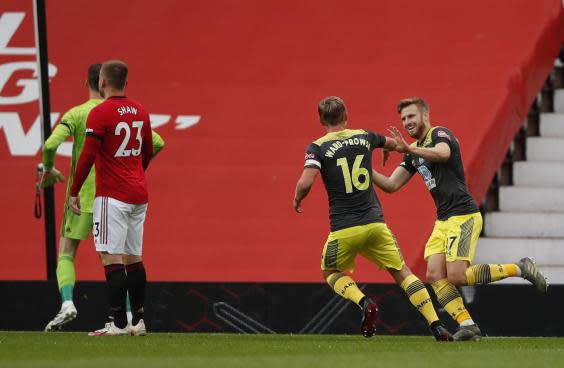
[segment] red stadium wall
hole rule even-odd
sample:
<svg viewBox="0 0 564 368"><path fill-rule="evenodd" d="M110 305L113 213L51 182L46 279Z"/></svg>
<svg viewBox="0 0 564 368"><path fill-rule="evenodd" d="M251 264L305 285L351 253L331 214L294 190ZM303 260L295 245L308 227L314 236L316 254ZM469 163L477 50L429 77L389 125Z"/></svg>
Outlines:
<svg viewBox="0 0 564 368"><path fill-rule="evenodd" d="M385 133L389 124L399 125L395 105L400 98L419 94L430 102L432 122L448 125L461 141L470 190L480 202L513 137L521 125L533 99L547 75L564 39L562 6L560 0L516 1L479 0L465 3L440 0L425 3L414 0L356 1L346 5L338 1L289 1L283 2L211 0L207 2L138 0L134 2L47 0L47 11L52 111L57 120L65 110L86 100L85 71L89 64L112 58L120 58L130 65L129 95L142 102L153 114L167 146L149 170L150 202L145 235L145 259L151 281L321 281L319 272L320 252L328 231L326 196L320 181L305 202L303 215L294 214L291 205L295 182L301 171L305 146L324 133L316 115L316 103L323 97L334 94L343 97L349 106L349 124ZM3 174L0 253L0 279L45 279L43 222L33 218L35 166L40 161L40 133L34 71L32 1L5 0L0 5L0 169ZM434 222L434 206L419 177L404 190L391 196L379 193L388 222L400 241L407 263L421 274L423 245ZM79 280L102 279L103 275L90 240L83 244L76 263ZM388 282L390 277L359 260L356 274L359 281ZM56 188L57 219L63 212L64 187ZM389 174L400 160L396 155L388 167L380 168L378 153L374 165ZM56 165L68 175L69 159L60 155Z"/></svg>

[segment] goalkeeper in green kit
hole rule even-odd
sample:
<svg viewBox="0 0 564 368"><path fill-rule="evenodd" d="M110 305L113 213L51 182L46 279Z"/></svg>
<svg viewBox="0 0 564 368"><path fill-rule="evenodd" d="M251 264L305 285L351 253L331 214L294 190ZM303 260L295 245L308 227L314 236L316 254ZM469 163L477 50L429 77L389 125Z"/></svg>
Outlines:
<svg viewBox="0 0 564 368"><path fill-rule="evenodd" d="M89 92L89 101L74 107L64 114L60 122L55 128L49 138L45 141L42 158L44 172L41 182L42 188L64 181L64 177L54 166L55 157L57 149L69 136L73 136L73 145L70 174L66 194L64 215L61 227L61 236L59 242L59 253L56 273L62 304L60 312L46 325L45 332L60 330L62 326L73 320L78 314L73 302L73 290L75 282L75 275L74 260L80 241L87 239L92 227L92 208L95 195L95 167L91 170L79 194L82 214L78 216L74 214L68 205L69 192L72 185L72 181L78 160L84 144L85 137L86 121L90 110L103 101L99 93L98 87L101 64L93 64L88 69L88 76L86 84ZM152 134L153 144L153 157L164 147L164 141L154 130Z"/></svg>

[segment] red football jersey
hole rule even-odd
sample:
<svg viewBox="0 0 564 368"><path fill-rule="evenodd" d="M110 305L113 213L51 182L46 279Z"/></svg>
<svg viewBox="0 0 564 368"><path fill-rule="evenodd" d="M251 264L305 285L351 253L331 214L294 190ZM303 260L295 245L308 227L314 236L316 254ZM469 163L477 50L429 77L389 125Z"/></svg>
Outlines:
<svg viewBox="0 0 564 368"><path fill-rule="evenodd" d="M86 125L86 140L77 167L70 195L76 197L95 160L96 180L96 196L107 196L131 204L141 204L149 202L145 172L152 155L152 136L149 115L143 107L137 102L124 96L108 98L102 103L90 111Z"/></svg>

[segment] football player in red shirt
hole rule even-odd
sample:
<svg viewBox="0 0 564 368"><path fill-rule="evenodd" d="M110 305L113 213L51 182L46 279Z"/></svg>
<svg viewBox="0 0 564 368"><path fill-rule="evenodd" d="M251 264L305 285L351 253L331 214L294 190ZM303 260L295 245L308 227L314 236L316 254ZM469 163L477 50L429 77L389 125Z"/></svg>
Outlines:
<svg viewBox="0 0 564 368"><path fill-rule="evenodd" d="M128 71L127 65L121 61L111 60L103 64L100 72L99 89L105 101L92 109L87 119L85 144L77 165L69 200L70 207L76 214L80 214L79 191L93 164L96 164L96 195L93 208L93 230L95 246L104 266L109 292L109 300L114 319L101 329L90 333L91 336L118 335L146 335L146 330L143 318L146 281L146 274L142 260L142 247L143 229L148 199L147 185L145 173L152 156L152 139L149 115L141 104L125 96ZM127 292L129 292L133 316L131 326L127 322L125 306Z"/></svg>

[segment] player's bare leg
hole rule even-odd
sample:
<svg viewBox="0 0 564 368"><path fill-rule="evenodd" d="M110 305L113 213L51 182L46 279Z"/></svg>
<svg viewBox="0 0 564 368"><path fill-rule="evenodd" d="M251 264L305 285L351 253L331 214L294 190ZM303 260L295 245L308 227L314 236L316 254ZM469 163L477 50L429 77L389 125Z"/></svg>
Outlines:
<svg viewBox="0 0 564 368"><path fill-rule="evenodd" d="M323 273L323 277L335 292L342 297L351 301L358 305L363 310L363 315L361 323L361 334L366 337L372 337L376 329L376 324L379 312L376 304L361 291L351 277L337 270L325 270Z"/></svg>
<svg viewBox="0 0 564 368"><path fill-rule="evenodd" d="M126 307L127 283L125 266L123 262L123 255L119 254L110 254L106 252L98 252L104 268L109 294L109 300L110 308L114 317L113 321L106 324L104 328L89 333L89 336L103 336L124 335L128 335L127 324Z"/></svg>
<svg viewBox="0 0 564 368"><path fill-rule="evenodd" d="M389 268L387 269L390 274L398 285L404 290L413 306L420 312L427 321L430 329L437 341L452 341L452 336L448 331L441 323L433 306L430 295L422 281L414 275L408 267L404 264L400 270Z"/></svg>
<svg viewBox="0 0 564 368"><path fill-rule="evenodd" d="M141 256L131 255L123 255L123 260L126 268L128 293L130 298L132 317L131 324L128 329L130 335L135 336L142 336L146 335L146 329L144 321L144 305L146 285L146 273Z"/></svg>
<svg viewBox="0 0 564 368"><path fill-rule="evenodd" d="M45 327L45 332L50 332L60 330L66 324L75 319L77 315L77 311L73 301L73 290L76 278L74 263L74 259L81 240L62 237L59 240L59 254L56 271L59 291L61 295L62 303L60 311L57 314Z"/></svg>
<svg viewBox="0 0 564 368"><path fill-rule="evenodd" d="M432 286L439 302L447 312L459 325L459 330L453 335L454 341L479 340L481 337L481 333L477 325L475 324L466 308L457 288L450 282L448 277L446 257L444 253L430 255L427 261L427 280ZM455 267L461 267L458 263Z"/></svg>
<svg viewBox="0 0 564 368"><path fill-rule="evenodd" d="M447 278L446 261L446 257L444 253L440 253L438 254L434 254L430 256L427 260L427 264L426 277L428 282L432 283L439 280Z"/></svg>

